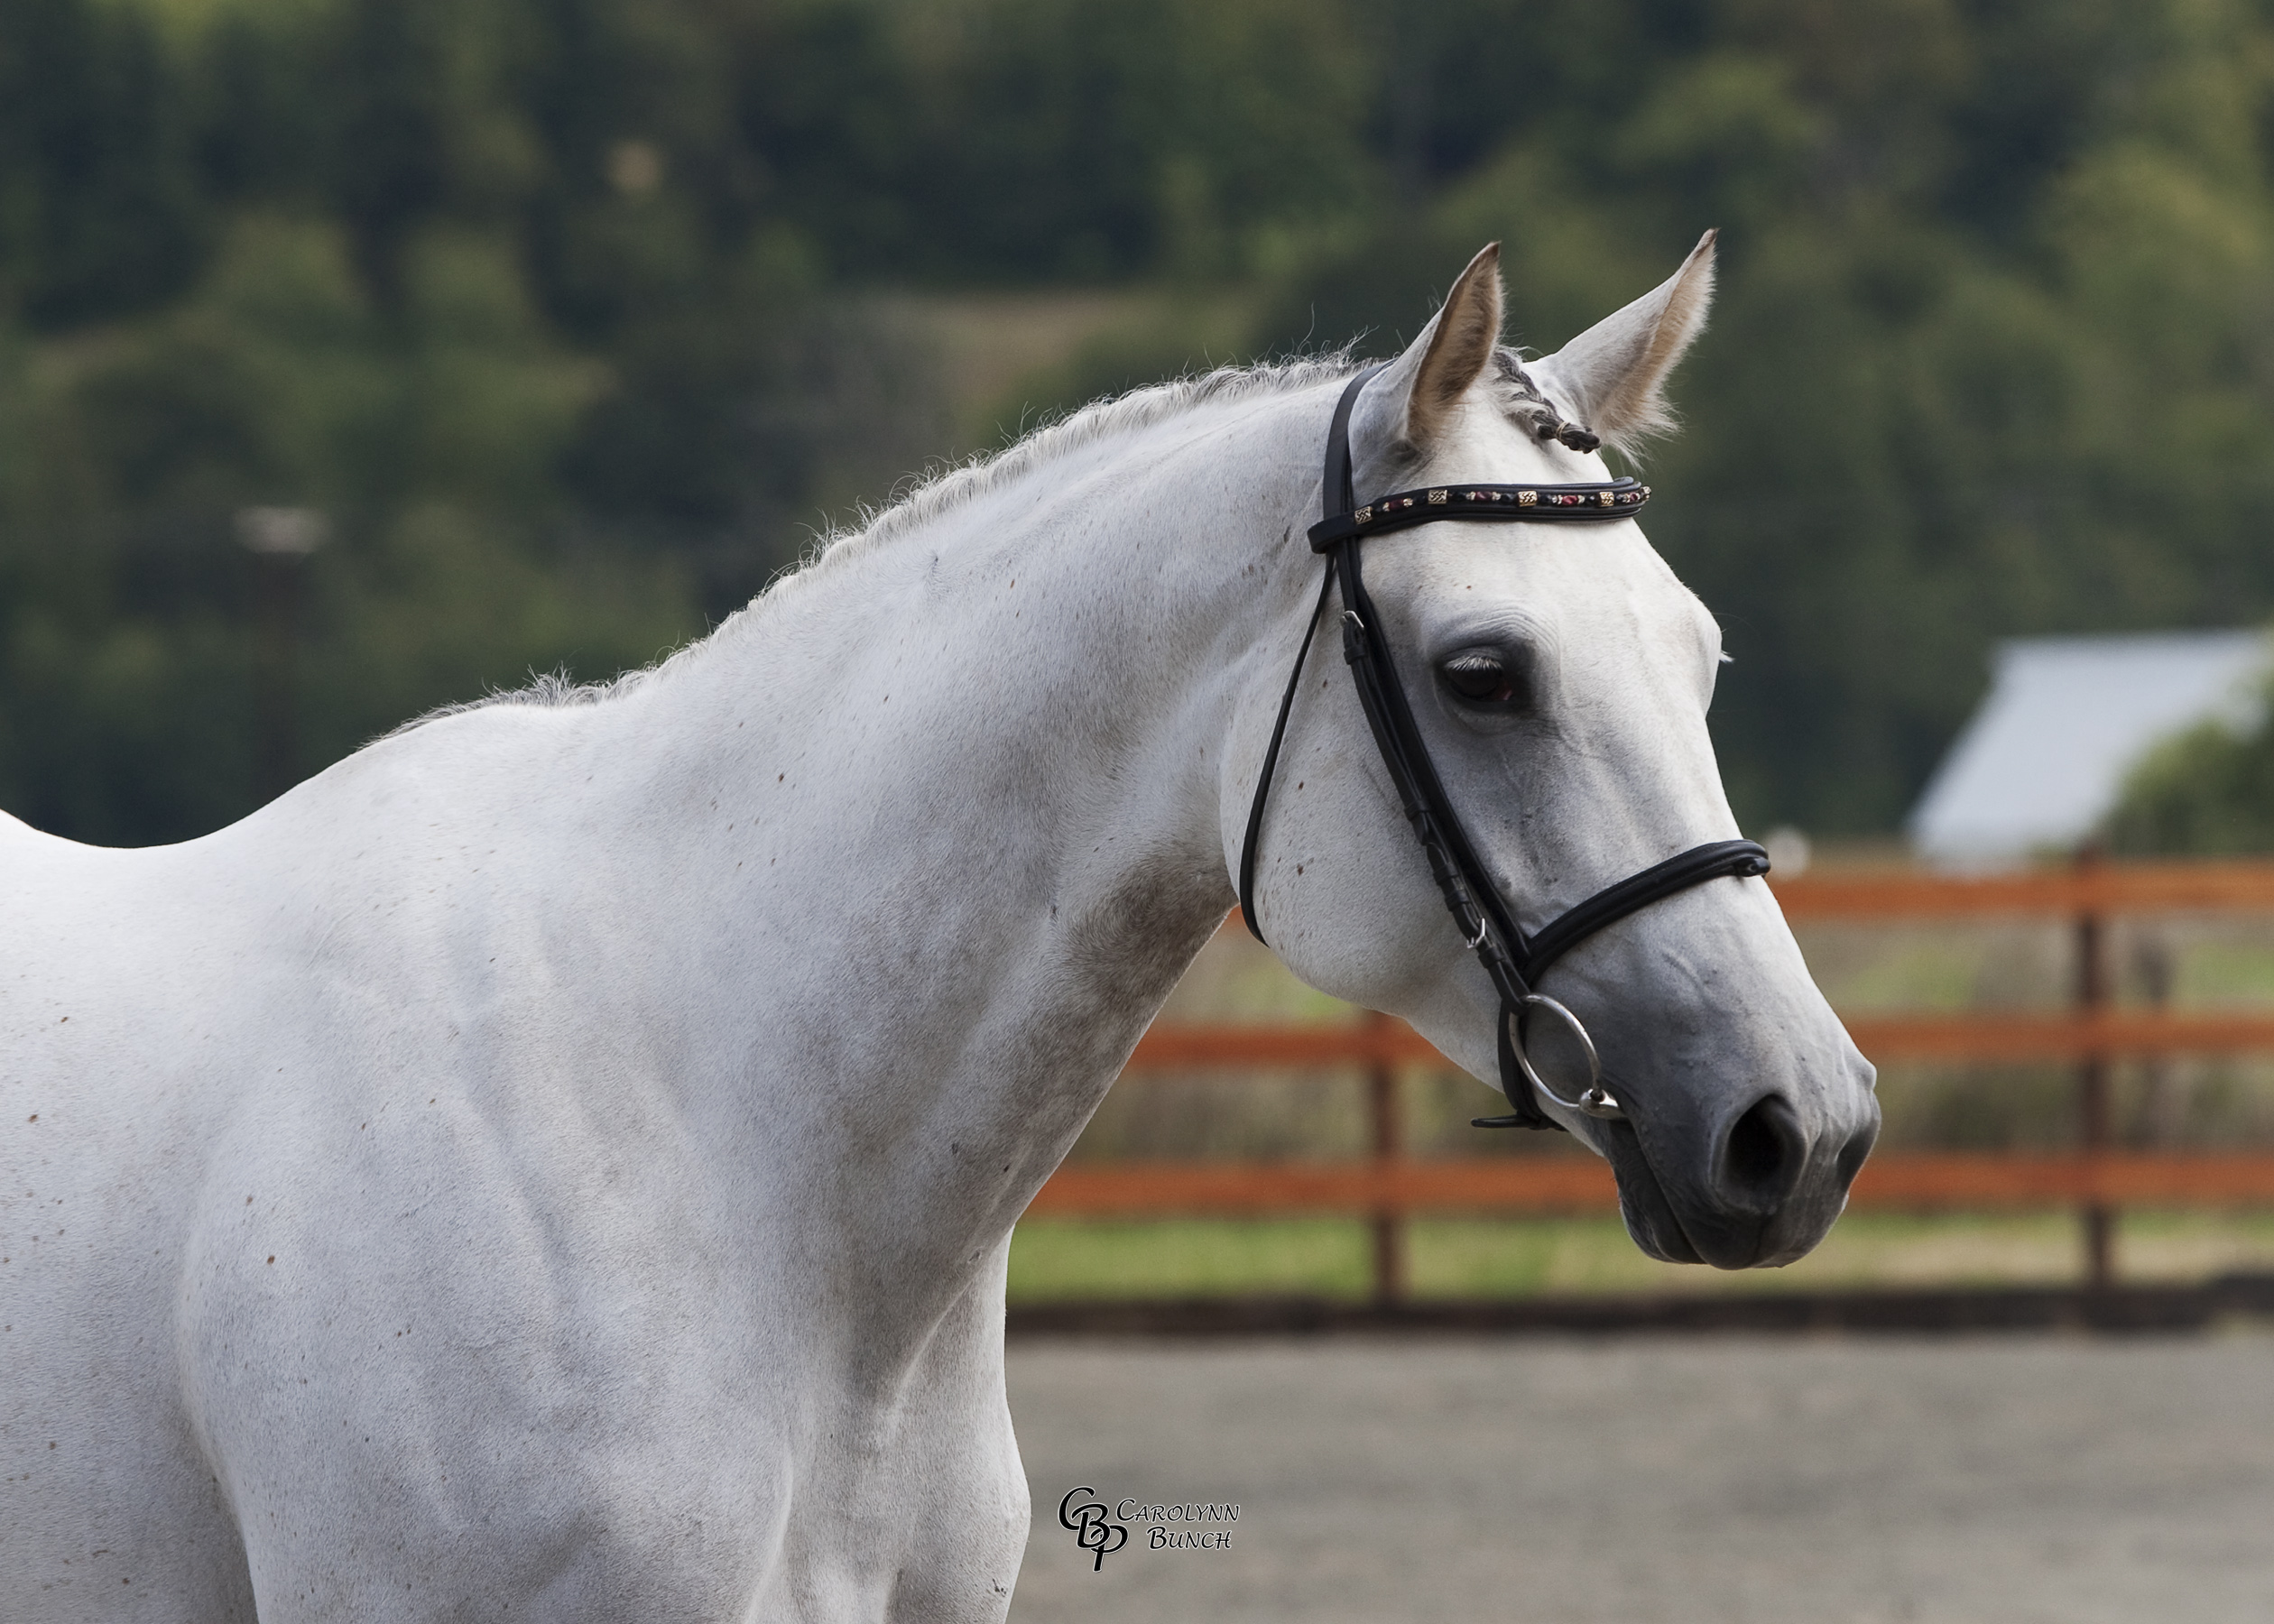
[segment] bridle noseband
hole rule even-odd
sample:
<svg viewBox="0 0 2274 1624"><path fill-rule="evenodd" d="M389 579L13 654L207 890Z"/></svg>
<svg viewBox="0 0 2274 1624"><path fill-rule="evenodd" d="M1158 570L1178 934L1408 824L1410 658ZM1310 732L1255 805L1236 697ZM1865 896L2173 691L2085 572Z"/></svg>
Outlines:
<svg viewBox="0 0 2274 1624"><path fill-rule="evenodd" d="M1650 492L1632 480L1565 485L1451 485L1392 494L1359 507L1354 498L1348 425L1359 392L1380 365L1354 376L1336 405L1326 446L1322 520L1308 531L1312 549L1327 559L1326 575L1278 714L1249 815L1240 859L1239 900L1249 929L1262 942L1254 903L1254 872L1266 803L1291 707L1317 624L1339 583L1345 655L1377 746L1457 929L1482 963L1502 1001L1498 1038L1501 1084L1515 1112L1511 1116L1476 1119L1476 1126L1562 1127L1539 1106L1539 1098L1598 1119L1622 1119L1624 1109L1604 1086L1599 1057L1583 1022L1562 1003L1532 990L1549 965L1581 941L1649 905L1716 877L1765 875L1770 865L1764 847L1747 840L1713 842L1690 849L1600 890L1527 937L1488 876L1444 789L1414 719L1361 575L1361 543L1370 536L1450 518L1534 522L1581 522L1629 518L1647 502ZM1588 1081L1574 1098L1560 1095L1538 1071L1521 1025L1534 1011L1564 1024L1585 1058Z"/></svg>

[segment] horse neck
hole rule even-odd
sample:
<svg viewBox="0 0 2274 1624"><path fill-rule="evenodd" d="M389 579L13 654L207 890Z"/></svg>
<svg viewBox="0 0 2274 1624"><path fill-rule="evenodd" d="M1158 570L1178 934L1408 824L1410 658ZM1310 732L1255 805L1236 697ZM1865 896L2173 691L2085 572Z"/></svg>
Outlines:
<svg viewBox="0 0 2274 1624"><path fill-rule="evenodd" d="M693 975L726 1050L724 1112L768 1147L810 1146L846 1191L903 1186L909 1167L930 1169L931 1205L894 1215L898 1235L1005 1231L1086 1121L1139 1034L1232 901L1224 847L1225 793L1244 795L1254 767L1223 760L1243 702L1283 660L1311 560L1290 523L1315 486L1308 411L1270 396L1171 420L1025 475L910 531L824 560L618 707L621 745L641 764L624 781L629 809L674 809L653 850L676 872L713 875L716 885L660 884L657 894L692 963L735 964L748 985L728 989Z"/></svg>

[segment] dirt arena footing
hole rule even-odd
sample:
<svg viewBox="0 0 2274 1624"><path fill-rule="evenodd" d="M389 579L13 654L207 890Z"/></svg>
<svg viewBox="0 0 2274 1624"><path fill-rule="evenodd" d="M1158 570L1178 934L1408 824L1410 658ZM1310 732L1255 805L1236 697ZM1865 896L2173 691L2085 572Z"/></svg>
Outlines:
<svg viewBox="0 0 2274 1624"><path fill-rule="evenodd" d="M1010 1335L1191 1338L1351 1333L1910 1333L2075 1331L2118 1333L2196 1333L2229 1320L2274 1318L2274 1273L2251 1273L2181 1285L2122 1285L2107 1287L2003 1287L1416 1300L1385 1304L1350 1303L1308 1296L1238 1296L1150 1300L1119 1299L1017 1303L1008 1309Z"/></svg>

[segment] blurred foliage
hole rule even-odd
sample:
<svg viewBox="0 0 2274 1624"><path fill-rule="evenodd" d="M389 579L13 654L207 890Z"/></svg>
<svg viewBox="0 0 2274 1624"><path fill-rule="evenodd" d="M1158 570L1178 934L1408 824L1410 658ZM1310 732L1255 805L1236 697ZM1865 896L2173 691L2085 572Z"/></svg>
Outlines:
<svg viewBox="0 0 2274 1624"><path fill-rule="evenodd" d="M2274 713L2244 728L2219 719L2204 722L2159 744L2131 771L2108 821L2107 842L2117 852L2136 854L2237 855L2274 853Z"/></svg>
<svg viewBox="0 0 2274 1624"><path fill-rule="evenodd" d="M1981 688L1990 639L2035 631L2231 623L2274 614L2274 8L2264 0L0 0L0 804L63 834L133 842L208 829L253 802L258 569L232 539L231 514L253 503L321 508L334 539L308 562L299 742L309 769L424 706L559 663L596 676L699 631L798 554L813 528L953 445L951 390L913 294L1146 286L1197 325L1149 317L1031 383L1020 403L1061 404L1198 359L1408 336L1481 241L1506 240L1514 330L1547 349L1665 275L1706 225L1724 228L1720 312L1677 387L1692 427L1653 456L1653 540L1724 619L1732 654L1715 718L1741 821L1851 832L1890 827Z"/></svg>
<svg viewBox="0 0 2274 1624"><path fill-rule="evenodd" d="M1276 336L1334 337L1371 319L1386 351L1427 318L1431 284L1488 235L1508 239L1512 331L1544 350L1666 274L1704 224L1724 228L1716 322L1675 385L1689 426L1651 456L1653 540L1724 620L1729 651L1714 719L1740 821L1857 833L1892 826L1983 688L1991 638L2033 632L2237 623L2274 611L2274 556L2260 541L2274 514L2274 287L2267 185L2274 25L2248 5L1964 5L1911 0L1841 5L1761 1L1682 10L1699 30L1656 29L1621 7L1530 7L1527 35L1626 49L1624 95L1591 107L1544 97L1516 118L1489 161L1437 188L1409 217L1391 217L1291 290Z"/></svg>

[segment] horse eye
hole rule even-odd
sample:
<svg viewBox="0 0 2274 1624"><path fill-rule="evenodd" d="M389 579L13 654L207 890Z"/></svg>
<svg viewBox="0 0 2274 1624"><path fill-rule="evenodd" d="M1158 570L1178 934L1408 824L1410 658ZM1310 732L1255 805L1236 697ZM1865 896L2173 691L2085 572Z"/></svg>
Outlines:
<svg viewBox="0 0 2274 1624"><path fill-rule="evenodd" d="M1443 679L1448 687L1461 698L1476 704L1508 705L1517 698L1516 684L1500 657L1489 651L1474 650L1457 653L1444 661L1440 669Z"/></svg>

